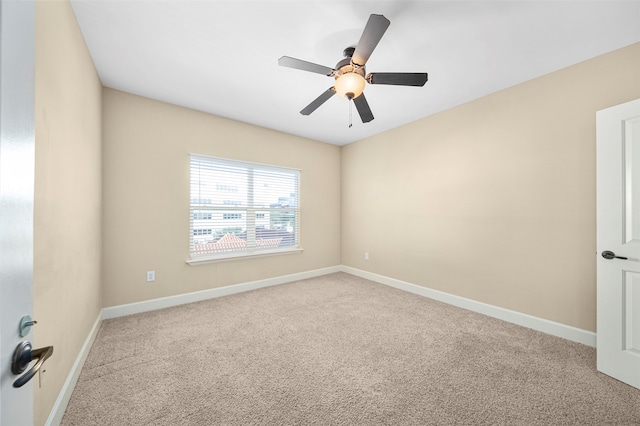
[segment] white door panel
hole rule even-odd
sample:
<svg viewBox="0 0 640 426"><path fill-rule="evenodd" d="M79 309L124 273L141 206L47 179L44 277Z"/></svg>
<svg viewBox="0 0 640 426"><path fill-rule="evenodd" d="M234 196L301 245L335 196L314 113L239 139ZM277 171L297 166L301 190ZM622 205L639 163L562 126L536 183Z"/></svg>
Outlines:
<svg viewBox="0 0 640 426"><path fill-rule="evenodd" d="M11 370L13 352L20 342L29 339L29 335L22 337L18 336L21 316L32 314L33 236L34 133L33 103L34 99L34 58L35 2L22 0L1 0L0 5L0 359L0 425L20 426L33 424L33 390L31 382L17 389L12 385L18 377Z"/></svg>
<svg viewBox="0 0 640 426"><path fill-rule="evenodd" d="M597 365L600 371L640 389L640 99L597 112L597 247L598 251L597 270Z"/></svg>

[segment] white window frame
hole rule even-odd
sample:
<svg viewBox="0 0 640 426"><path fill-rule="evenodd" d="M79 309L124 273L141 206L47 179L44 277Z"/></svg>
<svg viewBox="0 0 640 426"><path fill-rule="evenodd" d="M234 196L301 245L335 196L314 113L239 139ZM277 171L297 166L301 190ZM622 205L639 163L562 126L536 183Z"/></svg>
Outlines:
<svg viewBox="0 0 640 426"><path fill-rule="evenodd" d="M190 154L190 172L189 257L186 262L191 265L284 254L299 253L303 251L300 244L300 169L290 168L228 159L197 154ZM241 211L242 220L246 220L245 247L235 248L231 251L214 252L201 249L206 246L195 242L196 235L194 221L204 211L237 213ZM284 205L278 207L272 206L259 205L253 200L261 198L255 196L258 192L253 186L253 176L271 173L289 175L294 181L294 206ZM215 196L211 199L211 194L199 189L206 184L210 187L222 187L223 183L218 182L213 178L208 179L202 170L223 170L227 166L247 174L246 199L242 206L231 204L227 201L221 200L216 204ZM293 213L294 221L293 232L294 242L282 247L269 247L259 246L260 241L256 239L256 229L263 227L264 224L256 225L257 213L268 212L267 219L271 214ZM242 194L245 187L239 189ZM197 200L206 200L199 204Z"/></svg>

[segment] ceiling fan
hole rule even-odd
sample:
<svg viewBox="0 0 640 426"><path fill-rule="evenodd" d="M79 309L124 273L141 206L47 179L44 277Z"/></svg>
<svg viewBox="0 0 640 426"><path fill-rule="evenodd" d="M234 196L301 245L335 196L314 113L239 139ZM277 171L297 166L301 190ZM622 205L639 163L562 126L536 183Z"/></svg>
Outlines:
<svg viewBox="0 0 640 426"><path fill-rule="evenodd" d="M336 93L346 98L354 103L363 123L371 122L374 118L363 92L366 81L370 84L398 85L403 86L424 86L428 77L427 73L365 73L365 65L370 56L389 26L391 22L382 15L371 14L356 47L347 47L343 53L346 58L338 62L334 68L321 65L286 56L281 57L278 61L278 65L321 74L335 78L335 85L326 90L321 95L299 112L304 115L309 115L329 99Z"/></svg>

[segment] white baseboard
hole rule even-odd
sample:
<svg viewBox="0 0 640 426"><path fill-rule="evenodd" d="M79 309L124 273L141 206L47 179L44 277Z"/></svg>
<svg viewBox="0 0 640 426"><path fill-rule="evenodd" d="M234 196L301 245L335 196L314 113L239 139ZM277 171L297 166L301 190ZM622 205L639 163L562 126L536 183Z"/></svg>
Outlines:
<svg viewBox="0 0 640 426"><path fill-rule="evenodd" d="M133 303L104 308L103 311L102 319L108 319L165 308L230 295L253 290L261 288L319 276L342 271L342 266L335 266L266 279L195 292L182 294Z"/></svg>
<svg viewBox="0 0 640 426"><path fill-rule="evenodd" d="M102 312L100 312L97 317L92 328L83 345L63 385L48 417L45 423L46 426L57 426L60 424L78 379L90 350L97 335L102 319Z"/></svg>
<svg viewBox="0 0 640 426"><path fill-rule="evenodd" d="M396 288L479 313L542 332L592 347L596 347L596 333L552 321L484 303L406 282L343 265L341 271Z"/></svg>

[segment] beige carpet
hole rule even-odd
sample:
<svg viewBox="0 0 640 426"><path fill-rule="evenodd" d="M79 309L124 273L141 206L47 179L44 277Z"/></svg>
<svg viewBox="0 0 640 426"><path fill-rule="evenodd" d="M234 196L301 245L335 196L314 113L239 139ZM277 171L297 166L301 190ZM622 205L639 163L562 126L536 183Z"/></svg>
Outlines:
<svg viewBox="0 0 640 426"><path fill-rule="evenodd" d="M66 425L507 425L640 425L640 391L595 371L595 349L424 298L343 273L339 273L197 303L105 321L89 355L61 424Z"/></svg>

